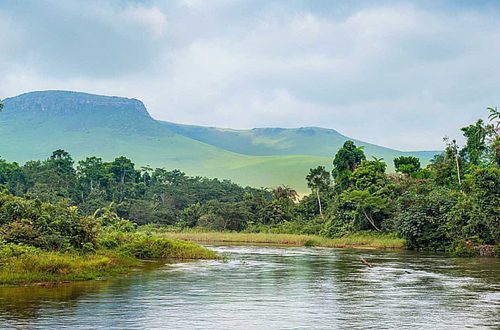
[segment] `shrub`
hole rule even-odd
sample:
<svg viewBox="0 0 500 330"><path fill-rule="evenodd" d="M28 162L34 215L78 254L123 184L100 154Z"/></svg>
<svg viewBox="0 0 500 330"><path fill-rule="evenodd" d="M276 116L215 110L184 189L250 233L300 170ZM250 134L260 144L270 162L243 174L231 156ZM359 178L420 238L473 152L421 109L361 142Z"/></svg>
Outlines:
<svg viewBox="0 0 500 330"><path fill-rule="evenodd" d="M453 256L460 257L474 257L479 255L478 251L475 249L473 244L471 241L459 240L458 241L454 241L451 245L449 249L449 251Z"/></svg>
<svg viewBox="0 0 500 330"><path fill-rule="evenodd" d="M409 248L419 249L444 250L449 246L451 242L449 232L447 225L447 214L452 208L456 201L456 196L451 190L444 189L437 189L429 194L421 194L410 191L403 194L398 200L399 211L395 219L397 228L400 235L405 238Z"/></svg>
<svg viewBox="0 0 500 330"><path fill-rule="evenodd" d="M23 244L19 244L0 242L0 259L14 257L18 257L24 255L36 255L40 251L38 248L28 245Z"/></svg>
<svg viewBox="0 0 500 330"><path fill-rule="evenodd" d="M129 253L138 258L148 259L161 258L197 259L211 259L216 257L216 253L191 242L162 238L140 234L128 234L125 238L127 242L122 245L121 250L125 252Z"/></svg>
<svg viewBox="0 0 500 330"><path fill-rule="evenodd" d="M23 220L16 221L9 223L5 225L0 228L0 232L5 242L10 243L15 243L28 244L39 247L46 247L46 242L42 239L41 235L33 226L29 220Z"/></svg>

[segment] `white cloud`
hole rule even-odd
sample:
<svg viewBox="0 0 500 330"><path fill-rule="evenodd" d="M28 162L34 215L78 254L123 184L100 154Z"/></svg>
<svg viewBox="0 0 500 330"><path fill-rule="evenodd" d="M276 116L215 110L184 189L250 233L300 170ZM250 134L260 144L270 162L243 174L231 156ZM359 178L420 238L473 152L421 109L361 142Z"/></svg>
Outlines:
<svg viewBox="0 0 500 330"><path fill-rule="evenodd" d="M152 7L148 8L141 5L131 5L124 10L124 14L125 18L129 20L143 25L148 28L153 37L158 38L164 36L166 30L167 24L167 19L161 10L157 7Z"/></svg>
<svg viewBox="0 0 500 330"><path fill-rule="evenodd" d="M402 149L431 149L441 147L442 135L458 136L460 127L483 114L486 106L499 104L500 70L500 22L496 18L500 8L428 8L411 1L381 6L361 6L339 13L330 7L315 10L297 2L184 1L178 2L150 1L143 3L111 0L105 3L66 2L64 7L56 2L49 2L53 7L38 10L36 16L29 12L19 13L20 7L0 9L0 27L8 24L13 34L0 33L0 44L9 51L0 53L0 67L5 78L0 81L0 97L37 89L70 89L141 98L155 117L178 122L240 128L260 126L320 126L333 128L353 137ZM52 23L54 14L66 18Z"/></svg>

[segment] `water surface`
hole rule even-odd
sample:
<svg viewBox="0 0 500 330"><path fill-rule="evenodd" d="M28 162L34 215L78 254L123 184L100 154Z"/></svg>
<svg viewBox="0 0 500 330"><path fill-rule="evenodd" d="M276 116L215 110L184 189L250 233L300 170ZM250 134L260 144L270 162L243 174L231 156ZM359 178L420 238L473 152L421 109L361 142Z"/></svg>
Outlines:
<svg viewBox="0 0 500 330"><path fill-rule="evenodd" d="M404 252L337 249L249 246L212 247L229 257L229 261L200 261L161 265L151 270L142 270L114 280L75 283L49 288L0 288L0 328L39 329L160 329L312 329L369 329L392 328L403 329L500 328L500 262L496 259L464 259ZM374 267L370 269L359 261L360 256L369 261Z"/></svg>

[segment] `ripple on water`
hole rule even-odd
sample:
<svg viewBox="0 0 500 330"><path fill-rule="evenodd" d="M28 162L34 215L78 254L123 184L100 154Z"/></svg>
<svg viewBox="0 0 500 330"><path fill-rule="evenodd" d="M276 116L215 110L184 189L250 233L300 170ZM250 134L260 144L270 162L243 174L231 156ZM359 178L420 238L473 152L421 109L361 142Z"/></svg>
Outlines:
<svg viewBox="0 0 500 330"><path fill-rule="evenodd" d="M433 255L419 255L406 252L327 249L298 247L218 246L212 248L221 254L229 256L227 260L194 261L168 264L154 270L136 273L107 282L90 282L82 287L73 284L54 288L14 288L0 290L0 328L67 329L159 329L228 329L311 328L320 329L343 328L399 328L404 329L499 328L500 290L499 284L500 266L497 260L489 262L466 262L462 260ZM361 255L375 266L369 269L358 260Z"/></svg>

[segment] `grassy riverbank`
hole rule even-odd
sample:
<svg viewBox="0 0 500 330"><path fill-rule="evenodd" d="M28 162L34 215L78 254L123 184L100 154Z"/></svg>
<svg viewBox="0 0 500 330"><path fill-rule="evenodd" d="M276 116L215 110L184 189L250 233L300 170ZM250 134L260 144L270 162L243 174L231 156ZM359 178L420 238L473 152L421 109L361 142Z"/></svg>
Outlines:
<svg viewBox="0 0 500 330"><path fill-rule="evenodd" d="M47 285L70 281L90 280L110 277L118 274L122 274L136 268L144 267L144 259L217 259L217 253L193 243L180 240L161 238L153 236L123 234L114 241L123 243L113 249L101 249L97 251L84 253L75 251L62 252L46 251L23 245L6 244L1 248L0 265L0 285Z"/></svg>
<svg viewBox="0 0 500 330"><path fill-rule="evenodd" d="M88 280L101 278L123 273L130 269L141 266L141 261L131 256L118 253L111 251L103 251L93 254L83 254L40 251L39 253L32 255L26 255L4 258L1 259L0 274L0 284L4 285L23 284L35 284L44 285L69 281Z"/></svg>
<svg viewBox="0 0 500 330"><path fill-rule="evenodd" d="M161 231L161 229L149 229L146 230L156 230L157 234L163 237L191 241L201 243L234 243L257 244L270 244L300 246L312 246L342 248L364 248L387 249L401 249L405 247L405 240L392 235L388 234L360 233L353 234L340 238L330 239L319 236L311 235L284 234L262 233L219 232L207 232L189 231L175 232Z"/></svg>

